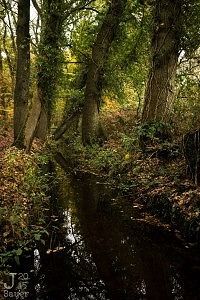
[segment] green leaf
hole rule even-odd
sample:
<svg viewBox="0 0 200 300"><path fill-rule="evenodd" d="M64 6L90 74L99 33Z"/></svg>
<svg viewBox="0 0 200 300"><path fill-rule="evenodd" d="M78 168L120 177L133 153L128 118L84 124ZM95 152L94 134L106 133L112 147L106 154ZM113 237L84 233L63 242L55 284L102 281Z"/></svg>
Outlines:
<svg viewBox="0 0 200 300"><path fill-rule="evenodd" d="M14 258L18 266L19 264L20 266L19 256L15 256Z"/></svg>
<svg viewBox="0 0 200 300"><path fill-rule="evenodd" d="M36 241L39 241L41 238L41 234L37 233L33 235L35 236L34 237Z"/></svg>
<svg viewBox="0 0 200 300"><path fill-rule="evenodd" d="M22 253L23 252L21 248L20 248L16 250L15 254L18 256L20 256Z"/></svg>

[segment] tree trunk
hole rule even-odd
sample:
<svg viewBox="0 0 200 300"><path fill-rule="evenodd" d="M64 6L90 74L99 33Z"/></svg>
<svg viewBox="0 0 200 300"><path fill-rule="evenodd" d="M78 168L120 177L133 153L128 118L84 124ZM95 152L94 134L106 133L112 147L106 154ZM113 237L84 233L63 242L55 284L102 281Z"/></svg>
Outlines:
<svg viewBox="0 0 200 300"><path fill-rule="evenodd" d="M41 104L38 98L37 93L36 91L34 95L33 94L33 99L30 111L29 110L29 115L26 123L25 132L25 143L26 151L29 152L31 148L33 140L35 135L35 131L37 127L38 122L41 112Z"/></svg>
<svg viewBox="0 0 200 300"><path fill-rule="evenodd" d="M37 81L38 89L38 98L41 104L41 111L36 130L35 136L45 141L47 135L50 131L52 112L58 79L60 74L61 56L61 44L63 33L62 31L63 27L64 18L63 17L63 0L45 0L43 3L43 9L44 13L42 17L42 27L41 40L39 48L38 67L38 77Z"/></svg>
<svg viewBox="0 0 200 300"><path fill-rule="evenodd" d="M100 131L99 116L99 110L100 102L102 91L102 85L103 69L107 59L108 53L115 35L115 33L120 23L121 18L126 4L126 0L112 0L106 16L100 29L96 39L93 46L92 53L92 57L89 66L87 77L85 93L85 102L83 110L82 123L82 140L84 145L91 144L97 140L99 136Z"/></svg>
<svg viewBox="0 0 200 300"><path fill-rule="evenodd" d="M11 56L11 54L7 47L6 43L7 35L7 28L5 24L4 23L5 27L4 25L3 42L3 50L5 53L9 71L12 85L12 97L14 93L15 78L16 70L16 59L13 59Z"/></svg>
<svg viewBox="0 0 200 300"><path fill-rule="evenodd" d="M30 37L29 32L30 10L30 0L18 0L18 11L17 34L17 61L16 80L14 94L14 145L19 148L24 148L24 133L28 110L29 90L30 68Z"/></svg>
<svg viewBox="0 0 200 300"><path fill-rule="evenodd" d="M146 90L143 110L142 119L142 123L157 122L162 122L164 123L168 120L170 111L174 96L174 83L175 79L180 48L180 22L181 4L181 0L157 0L155 6L154 26L151 44L152 50L151 61L151 68L147 85Z"/></svg>
<svg viewBox="0 0 200 300"><path fill-rule="evenodd" d="M4 121L5 123L6 121L6 110L5 93L5 87L3 75L3 65L2 50L1 39L0 41L0 110L1 108L0 112L0 116L2 114Z"/></svg>
<svg viewBox="0 0 200 300"><path fill-rule="evenodd" d="M72 125L77 124L76 128L77 127L78 127L79 120L83 109L79 108L75 110L68 115L67 116L62 122L60 126L55 130L54 134L54 138L56 141L60 139L64 134L64 133L72 127Z"/></svg>
<svg viewBox="0 0 200 300"><path fill-rule="evenodd" d="M63 0L43 0L42 11L38 6L37 9L42 21L41 28L42 28L37 61L37 75L36 92L29 115L26 128L26 148L28 152L31 147L34 137L36 137L44 141L49 133L51 124L51 117L53 105L59 74L61 63L60 57L61 53L60 47L61 47L62 34L63 20L64 22L63 13ZM36 5L35 0L32 4Z"/></svg>

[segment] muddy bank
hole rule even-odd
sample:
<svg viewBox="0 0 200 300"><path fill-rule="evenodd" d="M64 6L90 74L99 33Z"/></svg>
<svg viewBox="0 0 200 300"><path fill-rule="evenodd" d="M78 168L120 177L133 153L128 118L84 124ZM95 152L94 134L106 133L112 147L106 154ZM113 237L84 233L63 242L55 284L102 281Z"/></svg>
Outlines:
<svg viewBox="0 0 200 300"><path fill-rule="evenodd" d="M142 204L146 207L147 211L155 216L160 219L160 221L170 225L170 226L176 233L180 238L184 240L185 243L189 243L190 246L194 246L199 247L200 245L200 219L199 215L200 201L193 203L189 204L190 196L191 192L187 192L188 194L187 205L181 205L175 201L171 199L170 195L164 192L158 193L154 193L154 191L150 191L143 195L138 198L138 202ZM191 190L196 194L197 201L199 197L199 191ZM189 205L192 212L189 215Z"/></svg>

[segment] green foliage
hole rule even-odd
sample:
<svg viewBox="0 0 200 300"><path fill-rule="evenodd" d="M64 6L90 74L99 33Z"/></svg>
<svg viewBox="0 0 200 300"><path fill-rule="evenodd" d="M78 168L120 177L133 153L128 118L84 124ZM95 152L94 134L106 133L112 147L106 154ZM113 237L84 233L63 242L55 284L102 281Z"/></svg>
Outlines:
<svg viewBox="0 0 200 300"><path fill-rule="evenodd" d="M146 81L148 70L149 48L150 27L151 19L149 10L145 9L135 1L132 1L127 3L127 8L124 15L126 22L122 22L112 46L109 56L108 62L106 69L104 80L105 94L108 95L114 95L117 100L122 103L125 103L129 100L127 90L132 90L134 92L135 96L132 102L136 100L139 102L144 92L144 82Z"/></svg>
<svg viewBox="0 0 200 300"><path fill-rule="evenodd" d="M186 56L190 56L195 51L199 48L200 44L200 38L199 34L200 28L199 20L200 10L200 4L199 0L184 0L182 6L183 4L182 11L182 20L181 24L182 28L181 43L182 49L186 52Z"/></svg>
<svg viewBox="0 0 200 300"><path fill-rule="evenodd" d="M200 124L199 112L200 110L200 94L199 79L200 81L199 72L199 66L198 61L199 51L196 51L193 56L197 58L192 58L188 60L184 57L182 62L178 71L177 82L176 81L178 92L178 94L174 104L172 117L175 124L179 133L179 134L183 134L190 130L199 128Z"/></svg>
<svg viewBox="0 0 200 300"><path fill-rule="evenodd" d="M64 16L64 12L63 8L64 2L60 0L55 1L43 1L43 25L42 27L40 43L38 51L37 67L38 71L38 85L40 92L42 96L43 106L44 104L49 115L51 115L55 100L57 90L57 86L62 73L63 54L61 49L62 49L64 38L63 34Z"/></svg>
<svg viewBox="0 0 200 300"><path fill-rule="evenodd" d="M170 133L172 129L172 126L169 124L164 123L160 122L149 122L151 123L146 123L139 126L138 128L138 132L139 138L145 138L153 140L164 141L164 142L170 139Z"/></svg>
<svg viewBox="0 0 200 300"><path fill-rule="evenodd" d="M119 153L116 151L112 149L107 149L96 147L98 148L93 147L92 148L88 148L88 158L90 159L90 163L97 169L108 172L112 171L112 173L117 171L120 163L121 161L121 153Z"/></svg>
<svg viewBox="0 0 200 300"><path fill-rule="evenodd" d="M0 256L2 264L5 265L9 263L12 258L19 262L19 257L26 251L27 251L37 244L44 244L48 233L45 226L45 220L46 216L44 208L48 205L49 200L48 196L49 186L49 175L45 173L41 168L48 162L48 156L44 154L33 154L29 155L12 147L10 150L7 150L3 158L3 167L2 171L4 178L4 187L2 196L2 200L0 208L0 215L1 229L0 234L2 241L0 248ZM10 187L12 184L12 189L10 192Z"/></svg>
<svg viewBox="0 0 200 300"><path fill-rule="evenodd" d="M88 65L91 55L92 46L99 28L100 27L107 9L106 1L95 1L92 5L92 9L83 9L79 10L77 9L76 13L69 16L66 22L66 44L69 45L69 49L65 52L69 54L65 61L66 61L66 67L64 67L64 74L65 78L62 84L63 93L65 96L65 104L64 115L69 114L78 107L82 107L84 100L84 90L86 82L87 75ZM73 30L71 24L71 23L73 23ZM69 21L70 25L67 25Z"/></svg>
<svg viewBox="0 0 200 300"><path fill-rule="evenodd" d="M77 12L78 21L73 20L74 28L73 30L67 29L71 32L69 42L73 43L72 44L72 53L76 56L78 61L82 60L87 64L88 59L90 58L92 46L96 37L96 35L102 23L107 10L108 6L105 0L95 1L92 6L93 10L88 9L86 10L81 10Z"/></svg>
<svg viewBox="0 0 200 300"><path fill-rule="evenodd" d="M126 180L128 181L123 181L119 182L118 188L121 194L129 195L128 194L130 193L136 188L137 184L138 183L136 183L131 180Z"/></svg>
<svg viewBox="0 0 200 300"><path fill-rule="evenodd" d="M139 143L138 136L136 131L132 131L134 132L128 135L124 133L121 134L121 140L123 148L128 152L130 152L134 150L138 149Z"/></svg>
<svg viewBox="0 0 200 300"><path fill-rule="evenodd" d="M126 105L127 102L140 102L142 96L144 91L144 83L147 76L149 37L149 22L151 22L149 9L145 9L136 1L128 1L127 7L122 19L120 26L108 57L108 62L104 69L103 80L103 94ZM74 103L70 100L76 98L77 91L83 91L85 86L83 76L87 74L87 68L91 55L92 46L107 10L107 3L104 1L95 1L92 6L98 12L91 10L82 10L77 13L78 21L73 18L73 30L69 27L68 32L69 32L66 43L70 44L70 52L72 56L71 60L79 62L73 70L69 64L65 73L65 77L71 78L64 87L66 95L70 95L66 99L67 107L72 107ZM77 99L82 99L82 95ZM81 81L83 84L79 85Z"/></svg>

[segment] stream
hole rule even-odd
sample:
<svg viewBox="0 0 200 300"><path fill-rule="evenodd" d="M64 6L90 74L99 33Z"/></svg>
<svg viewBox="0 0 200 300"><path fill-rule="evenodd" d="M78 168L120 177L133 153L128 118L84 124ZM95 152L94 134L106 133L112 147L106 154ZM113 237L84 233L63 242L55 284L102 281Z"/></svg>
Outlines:
<svg viewBox="0 0 200 300"><path fill-rule="evenodd" d="M44 250L35 249L32 256L23 257L23 263L14 272L18 274L27 275L27 285L23 288L27 291L18 295L10 294L4 299L24 299L43 300L47 299L56 300L68 299L79 300L89 299L116 300L124 300L135 299L148 300L189 299L193 300L200 299L200 266L198 257L189 253L180 242L160 230L153 229L141 221L140 213L137 208L131 207L126 205L127 200L118 198L106 185L87 175L72 177L66 174L63 177L59 200L52 216L51 234Z"/></svg>

